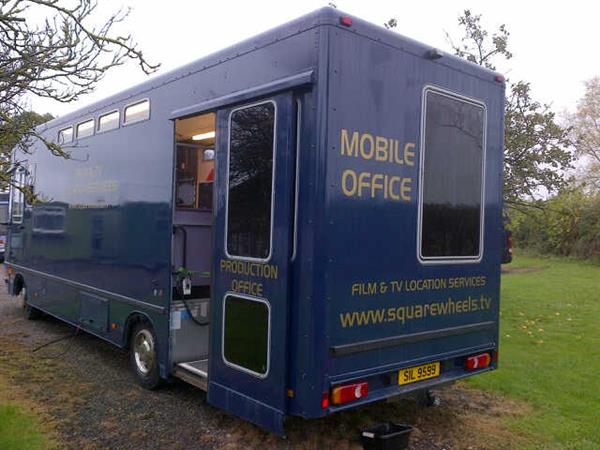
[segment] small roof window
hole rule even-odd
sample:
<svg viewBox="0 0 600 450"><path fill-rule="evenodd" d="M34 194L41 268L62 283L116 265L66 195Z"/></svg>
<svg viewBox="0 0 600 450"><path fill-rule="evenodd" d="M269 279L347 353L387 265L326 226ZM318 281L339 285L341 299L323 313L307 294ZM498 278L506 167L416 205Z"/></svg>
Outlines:
<svg viewBox="0 0 600 450"><path fill-rule="evenodd" d="M77 124L76 131L76 137L78 138L82 138L90 136L94 134L94 119L90 119L81 123Z"/></svg>
<svg viewBox="0 0 600 450"><path fill-rule="evenodd" d="M98 131L100 132L107 131L118 128L119 124L120 115L119 111L114 111L103 115L99 117L98 124Z"/></svg>
<svg viewBox="0 0 600 450"><path fill-rule="evenodd" d="M125 108L124 115L124 124L128 124L148 119L150 114L150 104L149 100L144 100L131 105L130 105Z"/></svg>
<svg viewBox="0 0 600 450"><path fill-rule="evenodd" d="M63 144L72 142L73 138L73 130L72 126L70 127L59 130L58 135L58 142L59 144Z"/></svg>

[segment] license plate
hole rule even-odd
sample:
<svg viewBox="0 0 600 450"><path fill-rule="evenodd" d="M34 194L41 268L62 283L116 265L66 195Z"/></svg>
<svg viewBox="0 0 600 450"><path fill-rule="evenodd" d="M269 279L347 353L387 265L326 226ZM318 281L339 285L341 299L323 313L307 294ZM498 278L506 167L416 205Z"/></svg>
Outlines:
<svg viewBox="0 0 600 450"><path fill-rule="evenodd" d="M435 362L399 370L399 384L402 385L408 384L432 378L438 377L440 374L440 362Z"/></svg>

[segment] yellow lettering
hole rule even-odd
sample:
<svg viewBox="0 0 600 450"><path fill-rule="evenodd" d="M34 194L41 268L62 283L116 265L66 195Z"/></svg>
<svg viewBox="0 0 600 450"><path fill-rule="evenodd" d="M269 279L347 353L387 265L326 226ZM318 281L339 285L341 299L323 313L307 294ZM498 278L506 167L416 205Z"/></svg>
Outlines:
<svg viewBox="0 0 600 450"><path fill-rule="evenodd" d="M342 190L345 195L350 197L356 195L357 184L356 173L352 170L348 169L343 172L342 177ZM350 189L348 187L348 179L350 179L351 183Z"/></svg>
<svg viewBox="0 0 600 450"><path fill-rule="evenodd" d="M375 138L375 159L378 161L387 161L388 145L388 141L385 137L377 136Z"/></svg>
<svg viewBox="0 0 600 450"><path fill-rule="evenodd" d="M409 142L405 144L404 149L404 161L407 166L414 166L414 160L416 153L410 149L413 149L417 146L415 145L417 144Z"/></svg>
<svg viewBox="0 0 600 450"><path fill-rule="evenodd" d="M378 189L380 190L384 188L384 186L382 182L377 183L377 179L383 181L384 177L383 174L381 174L375 173L377 174L373 174L371 184L371 198L375 198L376 196L376 192Z"/></svg>
<svg viewBox="0 0 600 450"><path fill-rule="evenodd" d="M348 130L342 128L341 133L341 154L349 156L358 156L358 148L359 134L357 131L353 131L351 141L349 141Z"/></svg>
<svg viewBox="0 0 600 450"><path fill-rule="evenodd" d="M361 197L363 188L367 188L369 187L371 174L368 172L363 172L359 174L358 183L358 196Z"/></svg>
<svg viewBox="0 0 600 450"><path fill-rule="evenodd" d="M368 160L372 159L375 151L374 141L373 136L365 132L360 138L360 154L364 159ZM367 149L365 143L368 142L368 151Z"/></svg>
<svg viewBox="0 0 600 450"><path fill-rule="evenodd" d="M410 178L403 178L401 183L400 194L401 198L405 201L409 201L411 200L411 196L410 194L412 190L411 183L412 185L412 179Z"/></svg>

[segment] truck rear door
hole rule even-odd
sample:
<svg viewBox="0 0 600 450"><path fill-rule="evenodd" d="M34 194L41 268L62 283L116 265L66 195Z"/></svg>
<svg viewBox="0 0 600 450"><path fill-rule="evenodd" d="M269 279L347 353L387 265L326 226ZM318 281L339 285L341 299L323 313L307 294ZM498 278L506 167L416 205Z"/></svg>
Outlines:
<svg viewBox="0 0 600 450"><path fill-rule="evenodd" d="M367 401L466 376L465 365L468 356L488 351L490 359L494 357L498 338L501 208L502 189L503 87L490 72L471 66L461 72L451 65L459 62L428 60L420 49L403 51L342 31L334 41L329 90L330 114L327 161L327 200L323 222L327 237L322 256L327 314L328 389L340 383L369 380L370 392ZM402 370L422 366L417 378ZM352 51L352 58L342 56Z"/></svg>
<svg viewBox="0 0 600 450"><path fill-rule="evenodd" d="M208 396L210 403L277 433L283 434L283 418L286 410L287 338L289 300L288 283L292 229L290 225L293 216L295 104L291 93L278 95L218 111L217 120L216 196L215 200L213 301Z"/></svg>

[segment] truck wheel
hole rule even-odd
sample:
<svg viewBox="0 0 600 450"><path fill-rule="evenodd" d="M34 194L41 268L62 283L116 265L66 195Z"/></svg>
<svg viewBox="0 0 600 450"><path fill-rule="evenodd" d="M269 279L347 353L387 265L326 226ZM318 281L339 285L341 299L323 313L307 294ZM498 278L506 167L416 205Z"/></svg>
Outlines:
<svg viewBox="0 0 600 450"><path fill-rule="evenodd" d="M138 383L143 387L150 390L156 389L160 384L160 379L158 365L157 341L152 328L149 324L143 322L136 325L131 336L130 345L130 362Z"/></svg>
<svg viewBox="0 0 600 450"><path fill-rule="evenodd" d="M40 318L42 314L39 310L29 305L27 298L27 290L25 286L23 286L20 292L18 297L20 305L23 311L24 317L28 320L36 320Z"/></svg>

